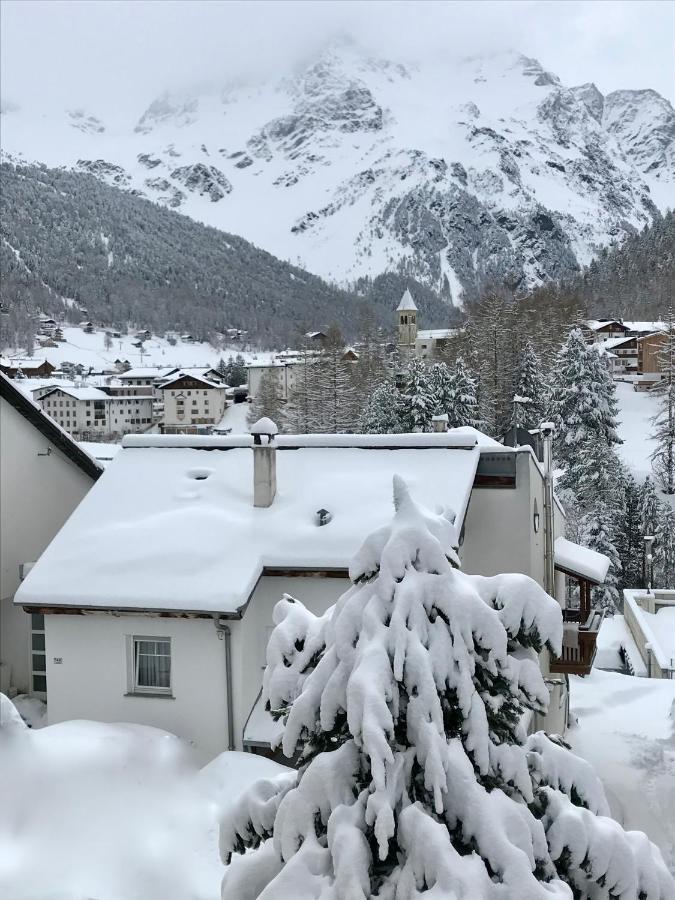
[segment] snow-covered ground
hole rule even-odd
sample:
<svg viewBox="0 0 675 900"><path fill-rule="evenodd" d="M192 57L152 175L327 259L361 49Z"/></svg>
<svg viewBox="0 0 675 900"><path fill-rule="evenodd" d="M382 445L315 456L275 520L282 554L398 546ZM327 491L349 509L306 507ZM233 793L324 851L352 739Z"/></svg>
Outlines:
<svg viewBox="0 0 675 900"><path fill-rule="evenodd" d="M217 428L218 432L222 433L224 432L234 434L248 434L248 416L251 406L247 403L239 403L228 406L222 419Z"/></svg>
<svg viewBox="0 0 675 900"><path fill-rule="evenodd" d="M231 801L254 780L283 771L283 767L251 754L225 753L200 770L190 747L168 733L142 726L75 721L32 730L11 724L8 710L3 708L0 735L0 896L12 900L218 900L223 869L219 859L217 823L223 804Z"/></svg>
<svg viewBox="0 0 675 900"><path fill-rule="evenodd" d="M242 351L237 345L218 350L209 343L178 341L173 346L167 339L155 336L143 343L143 351L132 345L138 342L133 332L120 338L114 338L110 349L105 348L105 330L101 329L89 334L78 327L64 327L63 334L65 341L56 347L35 347L33 356L37 359L46 359L58 369L64 361L82 365L97 370L114 368L115 359L128 360L133 368L146 366L177 367L192 367L215 366L221 357L225 359L240 352L247 362L269 359L270 353L251 351ZM25 355L24 350L8 348L3 350L3 356Z"/></svg>
<svg viewBox="0 0 675 900"><path fill-rule="evenodd" d="M647 392L636 392L630 382L616 382L617 399L620 407L619 416L620 420L619 435L623 442L617 449L621 458L640 481L651 474L650 456L654 449L654 442L650 437L652 430L651 420L657 411L657 397Z"/></svg>
<svg viewBox="0 0 675 900"><path fill-rule="evenodd" d="M571 681L571 709L578 722L566 735L574 751L591 763L604 783L613 814L626 828L643 830L660 848L668 866L675 872L675 681L639 678L596 669L586 678L572 676Z"/></svg>
<svg viewBox="0 0 675 900"><path fill-rule="evenodd" d="M647 676L646 668L633 637L626 623L623 615L616 615L604 618L597 640L597 652L594 666L599 669L614 670L623 670L623 663L620 653L622 646L629 657L635 676Z"/></svg>

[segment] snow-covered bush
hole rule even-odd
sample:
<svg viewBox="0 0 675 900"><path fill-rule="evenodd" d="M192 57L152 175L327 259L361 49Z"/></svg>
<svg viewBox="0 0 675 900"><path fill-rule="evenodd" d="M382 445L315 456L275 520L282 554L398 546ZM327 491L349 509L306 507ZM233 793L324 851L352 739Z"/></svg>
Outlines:
<svg viewBox="0 0 675 900"><path fill-rule="evenodd" d="M221 854L228 867L223 881L222 900L367 900L415 900L550 900L562 898L669 900L675 888L657 849L639 832L626 832L610 818L602 786L590 766L569 752L562 740L537 733L527 737L522 721L525 710L545 710L549 695L536 656L544 647L560 652L562 625L560 608L534 581L522 575L468 576L458 571L449 518L420 510L399 478L394 481L394 522L370 535L353 561L350 573L354 585L320 619L288 596L275 607L275 628L268 646L263 696L270 709L285 719L282 747L287 757L300 753L298 772L259 782L232 806L221 821Z"/></svg>

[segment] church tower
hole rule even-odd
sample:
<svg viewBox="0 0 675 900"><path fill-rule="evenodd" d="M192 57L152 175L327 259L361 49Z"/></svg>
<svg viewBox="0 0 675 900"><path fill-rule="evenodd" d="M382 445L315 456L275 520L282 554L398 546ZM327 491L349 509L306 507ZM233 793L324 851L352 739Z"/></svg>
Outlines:
<svg viewBox="0 0 675 900"><path fill-rule="evenodd" d="M417 332L417 308L409 289L406 289L397 308L398 326L398 334L397 343L399 352L404 356L410 357L414 355Z"/></svg>

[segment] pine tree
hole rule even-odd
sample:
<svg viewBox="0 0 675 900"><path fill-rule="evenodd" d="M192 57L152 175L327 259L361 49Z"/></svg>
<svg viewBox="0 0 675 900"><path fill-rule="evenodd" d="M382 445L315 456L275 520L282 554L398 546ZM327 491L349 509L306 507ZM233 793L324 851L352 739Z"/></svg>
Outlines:
<svg viewBox="0 0 675 900"><path fill-rule="evenodd" d="M659 520L659 502L653 480L648 475L640 491L640 526L643 537L647 535L654 536L657 528L657 524Z"/></svg>
<svg viewBox="0 0 675 900"><path fill-rule="evenodd" d="M373 434L390 434L404 432L404 401L396 386L390 381L386 381L374 390L367 402L360 416L357 427L358 432Z"/></svg>
<svg viewBox="0 0 675 900"><path fill-rule="evenodd" d="M661 503L659 519L656 527L654 553L655 573L655 585L664 588L675 588L675 510L667 503Z"/></svg>
<svg viewBox="0 0 675 900"><path fill-rule="evenodd" d="M318 360L312 365L308 388L311 430L320 433L349 433L354 431L356 425L355 416L355 391L352 381L351 364L344 361L344 342L340 330L336 325L331 325L327 331L322 351Z"/></svg>
<svg viewBox="0 0 675 900"><path fill-rule="evenodd" d="M464 363L462 357L458 357L453 366L449 366L444 363L437 363L432 366L429 375L429 382L434 398L435 414L448 414L448 426L452 428L466 426L479 427L477 387L476 379Z"/></svg>
<svg viewBox="0 0 675 900"><path fill-rule="evenodd" d="M526 709L543 711L549 696L536 656L545 645L559 653L563 636L560 607L531 579L516 574L485 578L461 574L453 547L457 535L448 517L420 510L399 478L394 479L395 520L369 537L352 562L350 576L354 584L323 617L315 617L298 601L286 596L274 609L276 626L268 646L262 696L267 707L284 720L283 751L289 757L299 754L299 770L255 783L230 806L221 821L220 848L226 866L221 900L305 897L315 900L416 900L422 897L544 900L580 898L666 900L675 888L658 849L642 834L626 834L610 814L602 784L588 764L572 754L562 740L540 732L527 736L520 719Z"/></svg>
<svg viewBox="0 0 675 900"><path fill-rule="evenodd" d="M421 360L414 358L410 362L405 372L405 376L403 393L407 402L406 431L427 432L431 430L431 420L436 411L436 404L428 366Z"/></svg>
<svg viewBox="0 0 675 900"><path fill-rule="evenodd" d="M621 589L639 588L642 584L642 566L643 544L640 520L640 489L631 473L624 470L621 480L621 504L617 512L615 545L619 554L622 568L621 577Z"/></svg>
<svg viewBox="0 0 675 900"><path fill-rule="evenodd" d="M317 430L314 412L314 405L310 397L313 373L313 367L316 362L316 355L309 349L309 343L306 338L300 347L301 353L298 364L294 366L294 380L289 395L285 410L286 425L289 432L296 434L306 434Z"/></svg>
<svg viewBox="0 0 675 900"><path fill-rule="evenodd" d="M512 422L525 429L537 429L547 417L547 411L549 399L540 359L531 340L527 340L520 354L516 369L514 390L515 394L523 398L528 398L528 403L522 404L522 408L518 412L518 422Z"/></svg>
<svg viewBox="0 0 675 900"><path fill-rule="evenodd" d="M284 423L284 404L279 381L275 372L265 371L261 377L256 397L252 400L248 412L248 421L250 425L265 417L270 418L277 426L281 430Z"/></svg>
<svg viewBox="0 0 675 900"><path fill-rule="evenodd" d="M620 608L621 604L619 585L621 573L621 564L619 555L614 542L614 516L603 506L599 506L594 513L590 513L583 518L580 525L580 538L582 545L608 557L610 564L604 583L592 588L591 595L592 607L612 615Z"/></svg>
<svg viewBox="0 0 675 900"><path fill-rule="evenodd" d="M657 354L658 363L661 373L661 381L651 390L659 396L659 410L653 421L652 437L656 440L656 447L652 455L652 464L655 475L664 492L670 495L675 494L675 312L670 306L664 342Z"/></svg>
<svg viewBox="0 0 675 900"><path fill-rule="evenodd" d="M578 459L580 445L600 443L609 448L621 442L617 433L617 405L615 387L609 372L593 347L586 345L580 329L573 329L557 357L555 374L552 389L554 418L557 428L554 451L558 461L564 466Z"/></svg>

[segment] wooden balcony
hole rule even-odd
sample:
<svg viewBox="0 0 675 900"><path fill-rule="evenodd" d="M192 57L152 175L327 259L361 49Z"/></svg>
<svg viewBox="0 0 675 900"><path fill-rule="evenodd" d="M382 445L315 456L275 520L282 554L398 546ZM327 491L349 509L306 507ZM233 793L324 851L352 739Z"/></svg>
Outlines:
<svg viewBox="0 0 675 900"><path fill-rule="evenodd" d="M590 674L595 659L597 638L604 616L604 612L594 611L589 612L583 608L575 610L563 610L564 633L561 657L552 658L550 664L550 671L554 673L584 675ZM581 616L586 616L583 621Z"/></svg>

